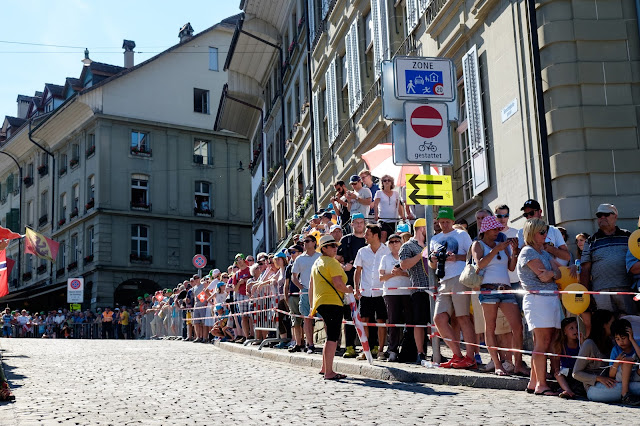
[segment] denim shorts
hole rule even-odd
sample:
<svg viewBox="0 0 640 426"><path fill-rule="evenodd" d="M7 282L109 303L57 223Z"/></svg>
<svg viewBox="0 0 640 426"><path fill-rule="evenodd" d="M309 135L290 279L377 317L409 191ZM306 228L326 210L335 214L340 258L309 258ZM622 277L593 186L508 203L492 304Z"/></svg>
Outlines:
<svg viewBox="0 0 640 426"><path fill-rule="evenodd" d="M517 304L517 300L514 294L506 294L488 294L487 295L481 294L477 295L481 304L489 304L510 303ZM490 290L488 289L481 289L484 290Z"/></svg>

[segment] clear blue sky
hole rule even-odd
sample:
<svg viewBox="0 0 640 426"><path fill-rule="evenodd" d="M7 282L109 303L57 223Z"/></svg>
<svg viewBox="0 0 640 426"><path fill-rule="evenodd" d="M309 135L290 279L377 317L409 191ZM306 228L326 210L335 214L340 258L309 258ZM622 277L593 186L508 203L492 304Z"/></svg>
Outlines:
<svg viewBox="0 0 640 426"><path fill-rule="evenodd" d="M0 120L4 120L5 115L15 116L17 111L16 100L18 94L31 95L36 91L42 91L45 83L64 85L66 77L80 77L85 47L89 48L91 60L123 66L122 40L127 39L136 41L135 64L139 63L178 43L178 30L189 21L197 34L225 18L239 13L240 0L193 0L181 1L159 0L111 0L107 1L89 0L2 0L2 24L0 30ZM28 43L71 47L60 47L20 44L16 43ZM227 53L220 51L221 60Z"/></svg>

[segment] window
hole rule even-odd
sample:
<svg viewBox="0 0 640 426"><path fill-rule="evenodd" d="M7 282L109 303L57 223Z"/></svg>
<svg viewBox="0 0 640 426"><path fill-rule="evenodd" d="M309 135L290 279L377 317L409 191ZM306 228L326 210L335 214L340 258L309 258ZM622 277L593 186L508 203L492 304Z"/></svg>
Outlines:
<svg viewBox="0 0 640 426"><path fill-rule="evenodd" d="M47 215L48 209L48 193L46 190L41 193L40 208L40 213L41 217Z"/></svg>
<svg viewBox="0 0 640 426"><path fill-rule="evenodd" d="M32 227L33 227L34 219L34 210L33 201L29 201L27 204L27 226Z"/></svg>
<svg viewBox="0 0 640 426"><path fill-rule="evenodd" d="M148 176L139 174L133 174L131 181L131 207L136 208L149 209L148 192Z"/></svg>
<svg viewBox="0 0 640 426"><path fill-rule="evenodd" d="M369 13L364 17L365 23L365 45L366 43L365 51L369 51L373 46L372 35L372 20L371 13Z"/></svg>
<svg viewBox="0 0 640 426"><path fill-rule="evenodd" d="M71 264L77 263L78 259L78 251L79 253L78 244L78 234L76 233L71 236L70 250Z"/></svg>
<svg viewBox="0 0 640 426"><path fill-rule="evenodd" d="M144 259L149 257L149 250L148 227L144 225L135 224L131 226L131 257L135 259Z"/></svg>
<svg viewBox="0 0 640 426"><path fill-rule="evenodd" d="M202 89L194 88L194 112L196 112L205 114L209 114L209 91Z"/></svg>
<svg viewBox="0 0 640 426"><path fill-rule="evenodd" d="M58 224L61 226L62 225L66 222L67 204L67 197L66 193L63 193L60 197L60 207L59 220Z"/></svg>
<svg viewBox="0 0 640 426"><path fill-rule="evenodd" d="M211 261L211 245L212 233L209 231L200 229L195 231L195 254L201 254Z"/></svg>
<svg viewBox="0 0 640 426"><path fill-rule="evenodd" d="M66 242L67 241L63 240L59 242L59 248L57 256L57 267L60 271L60 269L64 269L66 266Z"/></svg>
<svg viewBox="0 0 640 426"><path fill-rule="evenodd" d="M209 47L209 70L214 71L219 71L218 62L218 48L214 47Z"/></svg>
<svg viewBox="0 0 640 426"><path fill-rule="evenodd" d="M74 217L78 215L79 209L79 185L77 184L72 187L72 196L71 203L72 201L71 217Z"/></svg>
<svg viewBox="0 0 640 426"><path fill-rule="evenodd" d="M59 175L61 176L65 174L67 170L67 154L60 154L59 161L60 162L59 169Z"/></svg>
<svg viewBox="0 0 640 426"><path fill-rule="evenodd" d="M72 155L70 163L70 165L72 168L76 167L79 163L80 152L79 148L79 144L72 144Z"/></svg>
<svg viewBox="0 0 640 426"><path fill-rule="evenodd" d="M210 149L210 141L206 140L198 139L194 139L194 153L193 159L194 163L200 164L211 165L213 164L213 160Z"/></svg>
<svg viewBox="0 0 640 426"><path fill-rule="evenodd" d="M95 229L92 225L92 227L87 228L86 235L86 245L87 243L86 251L86 255L89 256L93 256L94 254L94 239Z"/></svg>
<svg viewBox="0 0 640 426"><path fill-rule="evenodd" d="M93 199L94 201L95 195L95 177L96 176L92 175L88 178L87 185L87 199L89 203L91 203Z"/></svg>
<svg viewBox="0 0 640 426"><path fill-rule="evenodd" d="M27 176L29 177L33 177L34 175L34 163L32 162L28 164L27 169Z"/></svg>
<svg viewBox="0 0 640 426"><path fill-rule="evenodd" d="M195 184L194 209L195 215L200 216L212 216L210 189L210 185L208 182L198 181Z"/></svg>
<svg viewBox="0 0 640 426"><path fill-rule="evenodd" d="M41 160L40 162L41 166L48 166L48 162L49 156L47 153L42 153L41 156Z"/></svg>
<svg viewBox="0 0 640 426"><path fill-rule="evenodd" d="M95 134L91 133L90 132L87 136L87 142L86 157L88 157L94 154L95 152Z"/></svg>
<svg viewBox="0 0 640 426"><path fill-rule="evenodd" d="M131 133L131 144L130 149L132 154L151 154L149 139L149 132L133 131Z"/></svg>

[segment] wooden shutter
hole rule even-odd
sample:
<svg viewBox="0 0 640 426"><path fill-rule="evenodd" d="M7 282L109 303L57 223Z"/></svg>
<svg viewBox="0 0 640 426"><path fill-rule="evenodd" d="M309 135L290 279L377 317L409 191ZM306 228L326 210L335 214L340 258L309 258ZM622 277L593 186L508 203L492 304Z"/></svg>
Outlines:
<svg viewBox="0 0 640 426"><path fill-rule="evenodd" d="M315 1L313 0L308 0L307 4L308 10L308 25L310 34L309 38L312 42L315 38L315 32L316 28L315 23Z"/></svg>
<svg viewBox="0 0 640 426"><path fill-rule="evenodd" d="M374 74L376 79L381 75L381 62L386 59L388 59L389 53L388 20L387 0L371 0L371 8L373 35Z"/></svg>
<svg viewBox="0 0 640 426"><path fill-rule="evenodd" d="M319 97L317 92L313 92L312 97L313 118L314 124L314 134L315 154L316 162L319 163L322 154L321 151L321 145L322 143L321 136L322 120L320 120L321 115L319 109Z"/></svg>
<svg viewBox="0 0 640 426"><path fill-rule="evenodd" d="M465 93L467 113L472 180L473 184L473 195L476 196L489 187L488 157L485 138L480 74L478 64L478 56L475 44L464 56L462 60Z"/></svg>
<svg viewBox="0 0 640 426"><path fill-rule="evenodd" d="M417 26L419 21L419 0L405 0L406 11L407 21L407 36L413 32Z"/></svg>
<svg viewBox="0 0 640 426"><path fill-rule="evenodd" d="M330 146L337 136L339 131L339 123L337 99L337 75L336 71L337 63L337 57L334 57L329 66L325 74L326 89L325 94L325 104L327 109L328 131L328 142Z"/></svg>
<svg viewBox="0 0 640 426"><path fill-rule="evenodd" d="M349 95L349 109L350 115L353 114L362 101L362 90L360 70L359 37L359 20L357 17L350 27L345 39L347 66L347 75Z"/></svg>

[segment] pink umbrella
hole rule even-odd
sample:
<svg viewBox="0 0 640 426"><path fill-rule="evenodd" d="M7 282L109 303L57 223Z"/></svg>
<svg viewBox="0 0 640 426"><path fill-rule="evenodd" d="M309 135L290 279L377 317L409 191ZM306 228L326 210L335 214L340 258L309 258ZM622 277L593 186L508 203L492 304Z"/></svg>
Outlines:
<svg viewBox="0 0 640 426"><path fill-rule="evenodd" d="M393 148L391 143L381 143L362 155L362 159L366 162L368 168L373 176L381 177L384 175L389 175L393 177L397 186L406 187L406 174L423 174L422 166L417 164L413 165L406 165L398 166L393 163ZM434 175L440 175L438 169L432 166L430 173Z"/></svg>

